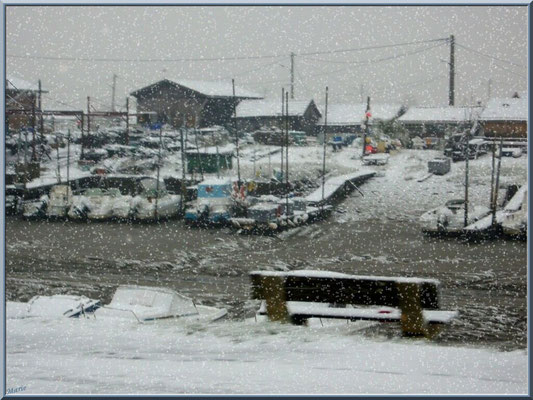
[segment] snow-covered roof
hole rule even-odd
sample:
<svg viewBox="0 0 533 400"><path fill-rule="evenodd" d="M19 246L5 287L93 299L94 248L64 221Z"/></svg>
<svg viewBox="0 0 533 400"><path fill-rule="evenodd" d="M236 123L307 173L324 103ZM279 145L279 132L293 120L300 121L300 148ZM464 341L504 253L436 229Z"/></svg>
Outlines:
<svg viewBox="0 0 533 400"><path fill-rule="evenodd" d="M194 80L172 79L164 79L141 89L135 91L131 93L134 96L142 90L164 81L187 88L202 94L208 97L233 97L233 87L231 81L208 81ZM243 98L255 98L260 99L264 96L259 95L241 87L235 86L235 96Z"/></svg>
<svg viewBox="0 0 533 400"><path fill-rule="evenodd" d="M31 91L38 91L39 89L37 83L31 83L25 80L15 76L6 76L6 89L10 90ZM42 92L48 92L42 88L41 89Z"/></svg>
<svg viewBox="0 0 533 400"><path fill-rule="evenodd" d="M366 104L362 103L357 103L355 104L332 104L328 106L328 112L327 119L328 125L359 125L364 123L366 111ZM371 116L369 120L370 124L374 120L381 119L385 120L394 118L401 108L401 104L371 104L370 109ZM324 111L317 125L324 125L325 121Z"/></svg>
<svg viewBox="0 0 533 400"><path fill-rule="evenodd" d="M268 117L281 116L281 101L261 100L243 100L237 107L237 118L254 117ZM290 116L302 116L314 100L304 101L300 101L290 100L288 104L288 112Z"/></svg>
<svg viewBox="0 0 533 400"><path fill-rule="evenodd" d="M479 119L485 121L489 120L508 121L527 121L528 117L528 97L524 97L520 98L494 98L489 100Z"/></svg>
<svg viewBox="0 0 533 400"><path fill-rule="evenodd" d="M406 113L399 118L399 121L406 123L427 122L456 122L473 121L478 117L481 111L481 107L457 107L448 106L444 107L413 107L408 109Z"/></svg>

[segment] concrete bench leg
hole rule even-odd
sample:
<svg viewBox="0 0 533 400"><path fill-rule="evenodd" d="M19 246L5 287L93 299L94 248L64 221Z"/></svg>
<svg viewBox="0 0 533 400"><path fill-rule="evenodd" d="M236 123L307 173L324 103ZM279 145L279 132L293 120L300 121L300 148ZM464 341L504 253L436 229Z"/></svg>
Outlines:
<svg viewBox="0 0 533 400"><path fill-rule="evenodd" d="M399 282L397 284L400 303L401 315L401 327L403 336L417 337L430 335L423 317L420 295L420 286L416 283L411 283Z"/></svg>
<svg viewBox="0 0 533 400"><path fill-rule="evenodd" d="M285 323L290 321L289 313L288 312L285 297L285 280L283 277L273 276L264 276L260 278L264 297L266 301L267 314L270 320Z"/></svg>

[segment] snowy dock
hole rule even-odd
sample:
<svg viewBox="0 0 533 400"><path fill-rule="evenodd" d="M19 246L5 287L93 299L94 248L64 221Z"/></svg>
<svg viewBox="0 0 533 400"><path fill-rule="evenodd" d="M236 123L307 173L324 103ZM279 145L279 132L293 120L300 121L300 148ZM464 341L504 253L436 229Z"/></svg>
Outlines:
<svg viewBox="0 0 533 400"><path fill-rule="evenodd" d="M357 184L359 184L367 180L375 175L375 172L370 170L363 170L358 172L334 177L327 179L324 185L324 191L322 185L317 189L306 197L306 199L309 205L317 206L325 204L330 204L341 196L341 194L345 194L354 190Z"/></svg>

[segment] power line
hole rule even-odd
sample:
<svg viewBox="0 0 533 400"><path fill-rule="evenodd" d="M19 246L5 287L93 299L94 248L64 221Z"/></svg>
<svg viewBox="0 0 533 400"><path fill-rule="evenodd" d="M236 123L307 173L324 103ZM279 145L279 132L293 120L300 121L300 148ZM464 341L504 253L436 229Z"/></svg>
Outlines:
<svg viewBox="0 0 533 400"><path fill-rule="evenodd" d="M442 41L449 41L449 38L441 38L439 39L435 39L420 41L416 41L400 43L396 44L386 45L371 46L347 49L336 50L328 51L310 52L302 53L298 53L295 55L302 56L314 55L327 54L332 54L348 52L369 50L404 46Z"/></svg>
<svg viewBox="0 0 533 400"><path fill-rule="evenodd" d="M422 53L430 50L444 45L446 43L439 43L439 44L408 52L391 56L376 59L372 59L363 61L359 60L355 61L344 61L342 60L338 61L334 60L330 60L318 59L310 57L301 57L305 60L310 60L328 63L339 64L362 65L369 65L381 62L395 59L411 55Z"/></svg>
<svg viewBox="0 0 533 400"><path fill-rule="evenodd" d="M521 73L516 72L510 69L496 63L492 63L491 66L494 66L503 70L509 73L524 79L527 79L527 76ZM475 65L479 65L474 62L472 63Z"/></svg>
<svg viewBox="0 0 533 400"><path fill-rule="evenodd" d="M527 66L525 65L518 64L508 60L503 59L483 53L466 46L456 43L456 45L466 50L484 57L491 59L509 64L515 66L523 68L527 68Z"/></svg>
<svg viewBox="0 0 533 400"><path fill-rule="evenodd" d="M254 56L226 57L196 58L138 58L134 59L120 58L79 57L50 56L34 55L6 54L7 57L23 59L31 59L69 61L109 62L200 62L223 61L248 60L258 59L275 58L289 57L291 54L274 54ZM449 38L407 42L387 45L370 46L355 48L312 52L294 53L299 56L304 56L324 54L333 54L357 51L406 46L410 45L440 41L447 41Z"/></svg>
<svg viewBox="0 0 533 400"><path fill-rule="evenodd" d="M139 58L135 59L117 58L101 58L79 57L42 56L40 55L26 55L6 54L7 57L23 59L37 59L41 60L64 61L112 62L199 62L222 61L247 60L254 59L276 58L285 57L284 55L270 55L254 56L232 57L204 58L178 58L174 59L168 58L153 58L143 59Z"/></svg>
<svg viewBox="0 0 533 400"><path fill-rule="evenodd" d="M21 90L16 87L11 80L10 80L6 78L6 81L9 82L14 89L14 90L18 92L18 94L33 102L36 100L30 96L26 93L29 91L25 90ZM33 90L32 91L33 93Z"/></svg>

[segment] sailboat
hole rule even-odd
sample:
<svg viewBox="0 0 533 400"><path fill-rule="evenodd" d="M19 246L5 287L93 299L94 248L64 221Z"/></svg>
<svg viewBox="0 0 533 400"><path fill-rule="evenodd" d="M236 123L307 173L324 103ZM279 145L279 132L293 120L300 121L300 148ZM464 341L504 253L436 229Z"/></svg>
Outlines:
<svg viewBox="0 0 533 400"><path fill-rule="evenodd" d="M491 210L489 207L478 205L470 205L468 197L469 182L468 182L470 151L470 146L464 146L465 172L465 195L463 199L453 199L446 202L444 206L438 207L427 212L422 215L419 220L423 233L430 235L447 236L455 236L462 235L468 232L468 228L489 217ZM475 123L470 131L471 135L476 129L477 123ZM464 136L465 143L468 143L469 138L468 132ZM491 203L495 196L491 193Z"/></svg>

